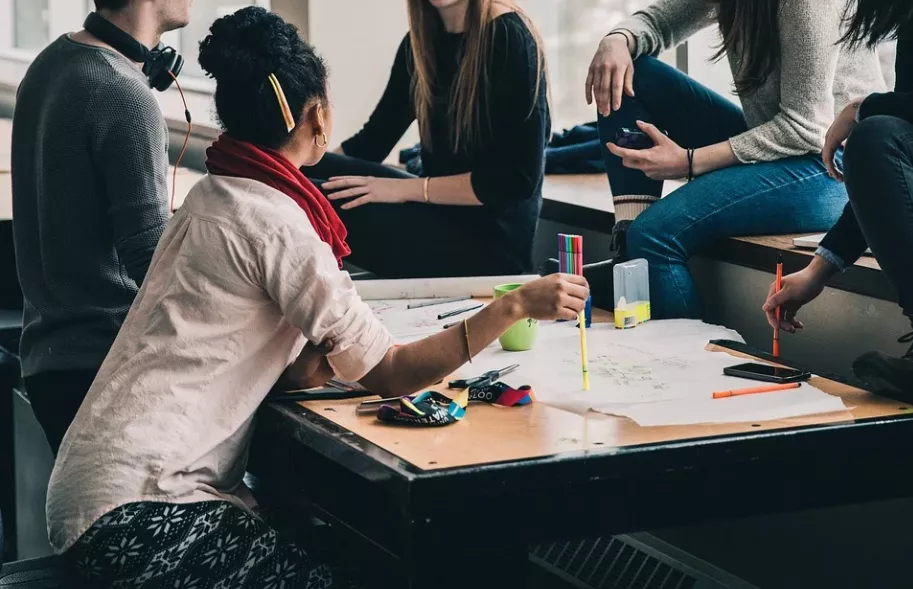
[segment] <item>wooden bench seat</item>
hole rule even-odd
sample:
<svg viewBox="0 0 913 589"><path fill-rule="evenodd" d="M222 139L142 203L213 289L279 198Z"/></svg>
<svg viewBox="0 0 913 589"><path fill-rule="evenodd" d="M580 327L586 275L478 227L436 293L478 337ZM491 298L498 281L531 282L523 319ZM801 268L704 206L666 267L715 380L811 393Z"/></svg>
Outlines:
<svg viewBox="0 0 913 589"><path fill-rule="evenodd" d="M576 228L608 234L614 222L614 208L605 176L601 174L585 175L559 175L546 177L543 190L543 202L541 218ZM805 267L814 254L813 250L796 248L792 241L798 235L780 235L731 238L721 241L703 255L725 262L773 273L779 256L783 255L785 271L792 272ZM872 256L863 256L856 264L834 278L830 284L834 288L889 301L896 301L896 293ZM667 194L677 188L679 184L667 182Z"/></svg>

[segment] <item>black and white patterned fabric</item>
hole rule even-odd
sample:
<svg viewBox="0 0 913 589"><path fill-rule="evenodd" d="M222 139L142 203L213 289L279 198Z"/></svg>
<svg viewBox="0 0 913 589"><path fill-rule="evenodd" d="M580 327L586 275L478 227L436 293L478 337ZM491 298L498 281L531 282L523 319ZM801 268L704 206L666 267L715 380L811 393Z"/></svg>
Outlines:
<svg viewBox="0 0 913 589"><path fill-rule="evenodd" d="M100 518L66 554L81 574L94 587L156 589L336 589L330 568L324 564L315 562L297 544L281 541L278 532L256 517L227 502L213 501L192 504L134 503L119 507Z"/></svg>

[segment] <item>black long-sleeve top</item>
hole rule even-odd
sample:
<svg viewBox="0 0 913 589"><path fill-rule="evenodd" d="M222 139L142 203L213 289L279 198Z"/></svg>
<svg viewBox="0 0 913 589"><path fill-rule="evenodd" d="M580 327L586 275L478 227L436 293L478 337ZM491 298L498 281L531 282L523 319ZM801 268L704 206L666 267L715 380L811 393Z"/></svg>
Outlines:
<svg viewBox="0 0 913 589"><path fill-rule="evenodd" d="M537 94L538 50L534 37L520 16L515 13L507 13L494 20L488 85L482 84L480 91L485 94L481 142L454 153L452 145L452 91L463 49L464 35L440 32L435 41L436 79L429 137L424 138L422 153L423 174L429 178L470 173L474 193L483 206L437 206L446 222L460 224L474 240L488 240L493 256L502 260L505 271L524 272L532 270L532 246L540 211L545 149L550 132L547 84L543 71ZM346 155L376 162L384 161L416 117L411 90L413 70L411 45L408 35L399 47L386 89L377 107L362 130L341 145Z"/></svg>
<svg viewBox="0 0 913 589"><path fill-rule="evenodd" d="M896 79L894 91L869 95L861 104L858 115L860 121L873 116L886 115L898 117L913 123L913 23L901 26L898 36L895 67ZM848 266L855 263L867 248L866 241L851 205L847 204L841 217L821 243L820 254L833 263ZM838 258L834 261L829 252Z"/></svg>

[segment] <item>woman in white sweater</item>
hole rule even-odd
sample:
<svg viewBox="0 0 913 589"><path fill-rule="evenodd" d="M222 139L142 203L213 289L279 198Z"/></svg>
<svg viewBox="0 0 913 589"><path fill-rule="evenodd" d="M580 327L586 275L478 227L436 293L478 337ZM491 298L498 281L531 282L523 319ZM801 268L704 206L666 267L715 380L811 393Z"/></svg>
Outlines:
<svg viewBox="0 0 913 589"><path fill-rule="evenodd" d="M839 45L847 0L661 0L620 24L603 39L590 67L586 89L588 102L596 102L607 170L615 202L616 226L612 236L617 259L645 258L650 262L652 308L655 318L702 317L702 304L686 263L692 255L724 237L826 231L838 219L847 200L845 187L829 176L820 156L830 122L852 100L885 88L877 57L870 49L855 51ZM742 108L654 57L714 23L724 38L718 57L728 57ZM660 201L664 179L686 179L690 182ZM644 134L642 146L634 146L626 129Z"/></svg>

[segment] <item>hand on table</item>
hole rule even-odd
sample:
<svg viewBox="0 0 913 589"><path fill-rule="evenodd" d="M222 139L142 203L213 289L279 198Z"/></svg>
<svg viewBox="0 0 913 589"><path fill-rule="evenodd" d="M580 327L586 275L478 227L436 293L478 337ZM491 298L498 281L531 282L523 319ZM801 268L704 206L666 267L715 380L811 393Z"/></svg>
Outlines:
<svg viewBox="0 0 913 589"><path fill-rule="evenodd" d="M688 174L688 160L687 151L678 145L653 125L649 123L638 121L637 126L654 141L654 147L642 150L638 150L622 148L611 142L607 143L607 147L611 153L622 158L624 167L641 170L649 178L655 180L664 180L685 178Z"/></svg>
<svg viewBox="0 0 913 589"><path fill-rule="evenodd" d="M323 185L323 189L329 193L327 198L334 200L353 198L355 199L340 206L343 210L347 210L371 203L381 203L396 204L418 199L413 198L417 190L420 197L422 189L422 179L402 179L380 178L361 176L332 177Z"/></svg>
<svg viewBox="0 0 913 589"><path fill-rule="evenodd" d="M837 150L843 146L857 124L856 118L861 102L856 100L844 108L835 120L827 132L822 153L823 161L831 177L839 181L843 182L843 172L837 168L835 159Z"/></svg>
<svg viewBox="0 0 913 589"><path fill-rule="evenodd" d="M585 89L587 104L592 105L595 98L598 112L607 118L612 112L621 109L623 93L633 97L634 93L633 87L634 65L628 45L627 35L621 34L611 34L603 38L591 63L585 85Z"/></svg>
<svg viewBox="0 0 913 589"><path fill-rule="evenodd" d="M553 274L526 284L515 292L519 299L525 316L540 320L551 320L555 319L574 320L585 308L586 300L589 295L589 287L587 282L582 276L563 274Z"/></svg>

